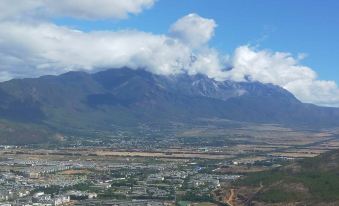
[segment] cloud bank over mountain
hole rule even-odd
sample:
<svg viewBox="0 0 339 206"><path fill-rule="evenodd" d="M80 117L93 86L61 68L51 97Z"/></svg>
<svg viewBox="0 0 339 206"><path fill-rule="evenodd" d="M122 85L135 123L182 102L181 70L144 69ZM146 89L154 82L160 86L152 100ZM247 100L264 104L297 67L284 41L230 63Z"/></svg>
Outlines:
<svg viewBox="0 0 339 206"><path fill-rule="evenodd" d="M294 94L298 98L304 102L330 106L339 106L339 89L334 81L330 81L318 80L318 76L316 72L309 67L300 64L301 57L293 57L290 53L278 52L273 52L266 50L257 50L248 46L240 46L235 51L232 60L233 69L227 73L227 78L236 81L257 81L265 83L272 83L281 86Z"/></svg>
<svg viewBox="0 0 339 206"><path fill-rule="evenodd" d="M322 105L339 106L339 89L335 82L319 80L315 71L301 64L301 59L288 53L259 50L247 45L239 46L232 55L221 54L208 44L214 35L217 24L213 19L204 18L196 14L189 14L179 19L171 25L167 34L157 35L137 30L99 31L86 32L67 27L54 24L51 19L55 17L65 17L89 20L113 19L112 20L124 19L150 8L155 4L155 0L57 0L2 0L0 4L1 13L0 18L0 69L0 82L14 78L32 77L50 74L58 74L70 71L79 70L94 71L109 68L129 67L133 69L141 68L157 74L171 75L186 72L190 74L201 73L218 80L230 79L236 81L257 81L279 85L290 91L302 101Z"/></svg>
<svg viewBox="0 0 339 206"><path fill-rule="evenodd" d="M19 22L2 22L0 25L0 38L2 42L0 45L0 60L2 63L1 70L9 72L14 77L37 76L44 74L57 74L74 70L85 70L89 71L106 68L117 68L126 66L135 69L142 68L158 74L175 74L187 71L192 74L201 73L205 73L212 77L218 77L223 65L220 60L219 55L215 50L204 46L191 46L191 41L187 43L184 39L162 35L156 35L140 31L130 30L126 30L114 32L105 31L85 32L55 25L51 23L30 24ZM195 16L197 20L205 21L202 17ZM202 27L201 32L206 32ZM196 30L197 34L201 31Z"/></svg>

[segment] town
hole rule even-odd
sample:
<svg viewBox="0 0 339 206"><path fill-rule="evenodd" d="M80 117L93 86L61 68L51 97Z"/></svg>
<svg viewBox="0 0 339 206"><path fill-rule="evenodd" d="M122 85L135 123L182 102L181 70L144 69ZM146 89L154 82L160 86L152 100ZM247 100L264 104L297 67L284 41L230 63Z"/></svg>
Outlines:
<svg viewBox="0 0 339 206"><path fill-rule="evenodd" d="M245 134L240 134L231 136L202 138L196 133L196 137L144 138L134 138L122 135L106 138L94 138L70 136L65 138L64 143L54 146L44 145L0 146L0 206L33 205L212 205L229 205L229 185L240 178L252 172L264 171L301 158L312 157L339 147L339 140L333 133L307 133L306 139L296 146L292 139L299 138L306 133L291 131L292 135L286 135L286 130L278 131L272 134L278 136L283 131L288 142L282 145L283 138L272 139L270 143L262 143L266 141L262 131L260 136L249 136Z"/></svg>

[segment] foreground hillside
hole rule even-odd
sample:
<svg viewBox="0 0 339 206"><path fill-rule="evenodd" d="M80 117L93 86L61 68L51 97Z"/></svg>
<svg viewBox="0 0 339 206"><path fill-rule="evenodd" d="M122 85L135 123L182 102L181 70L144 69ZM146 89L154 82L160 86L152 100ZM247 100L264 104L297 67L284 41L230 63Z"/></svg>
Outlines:
<svg viewBox="0 0 339 206"><path fill-rule="evenodd" d="M339 205L339 151L332 151L316 157L303 160L274 170L257 173L254 173L236 183L237 191L237 201L239 205L325 205Z"/></svg>
<svg viewBox="0 0 339 206"><path fill-rule="evenodd" d="M339 109L320 107L302 103L286 90L274 85L255 82L245 82L241 83L229 81L219 82L202 75L196 75L190 76L185 74L173 76L160 76L141 70L114 69L92 74L81 72L72 72L57 76L45 76L34 79L25 79L8 81L0 84L0 119L4 120L12 125L17 123L37 126L50 129L54 132L80 132L84 133L100 131L114 132L123 130L128 131L137 131L141 128L149 128L157 130L179 123L184 123L196 125L198 119L225 119L240 122L280 124L294 127L323 128L339 126Z"/></svg>

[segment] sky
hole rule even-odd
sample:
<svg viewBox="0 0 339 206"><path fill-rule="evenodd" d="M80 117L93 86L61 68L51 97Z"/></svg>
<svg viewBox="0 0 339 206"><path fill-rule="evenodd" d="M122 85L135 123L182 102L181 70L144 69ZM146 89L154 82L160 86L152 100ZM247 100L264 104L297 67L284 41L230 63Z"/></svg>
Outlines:
<svg viewBox="0 0 339 206"><path fill-rule="evenodd" d="M0 82L15 78L35 77L48 74L60 74L68 71L81 70L92 72L108 68L117 68L126 66L135 69L145 69L153 73L166 75L186 72L190 74L202 73L217 80L248 81L256 81L275 84L287 89L304 102L328 106L339 106L339 13L339 1L334 0L217 0L59 0L0 0L0 34Z"/></svg>

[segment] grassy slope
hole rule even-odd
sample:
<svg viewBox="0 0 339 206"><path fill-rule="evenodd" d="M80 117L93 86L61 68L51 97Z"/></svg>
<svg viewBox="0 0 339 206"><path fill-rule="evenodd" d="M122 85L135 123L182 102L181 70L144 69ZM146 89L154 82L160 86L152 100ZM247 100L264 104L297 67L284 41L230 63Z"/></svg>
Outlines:
<svg viewBox="0 0 339 206"><path fill-rule="evenodd" d="M236 183L240 187L257 187L261 184L263 187L253 200L266 203L281 203L300 202L309 204L328 203L339 201L339 151L333 151L317 157L306 159L296 163L274 170L252 174Z"/></svg>

